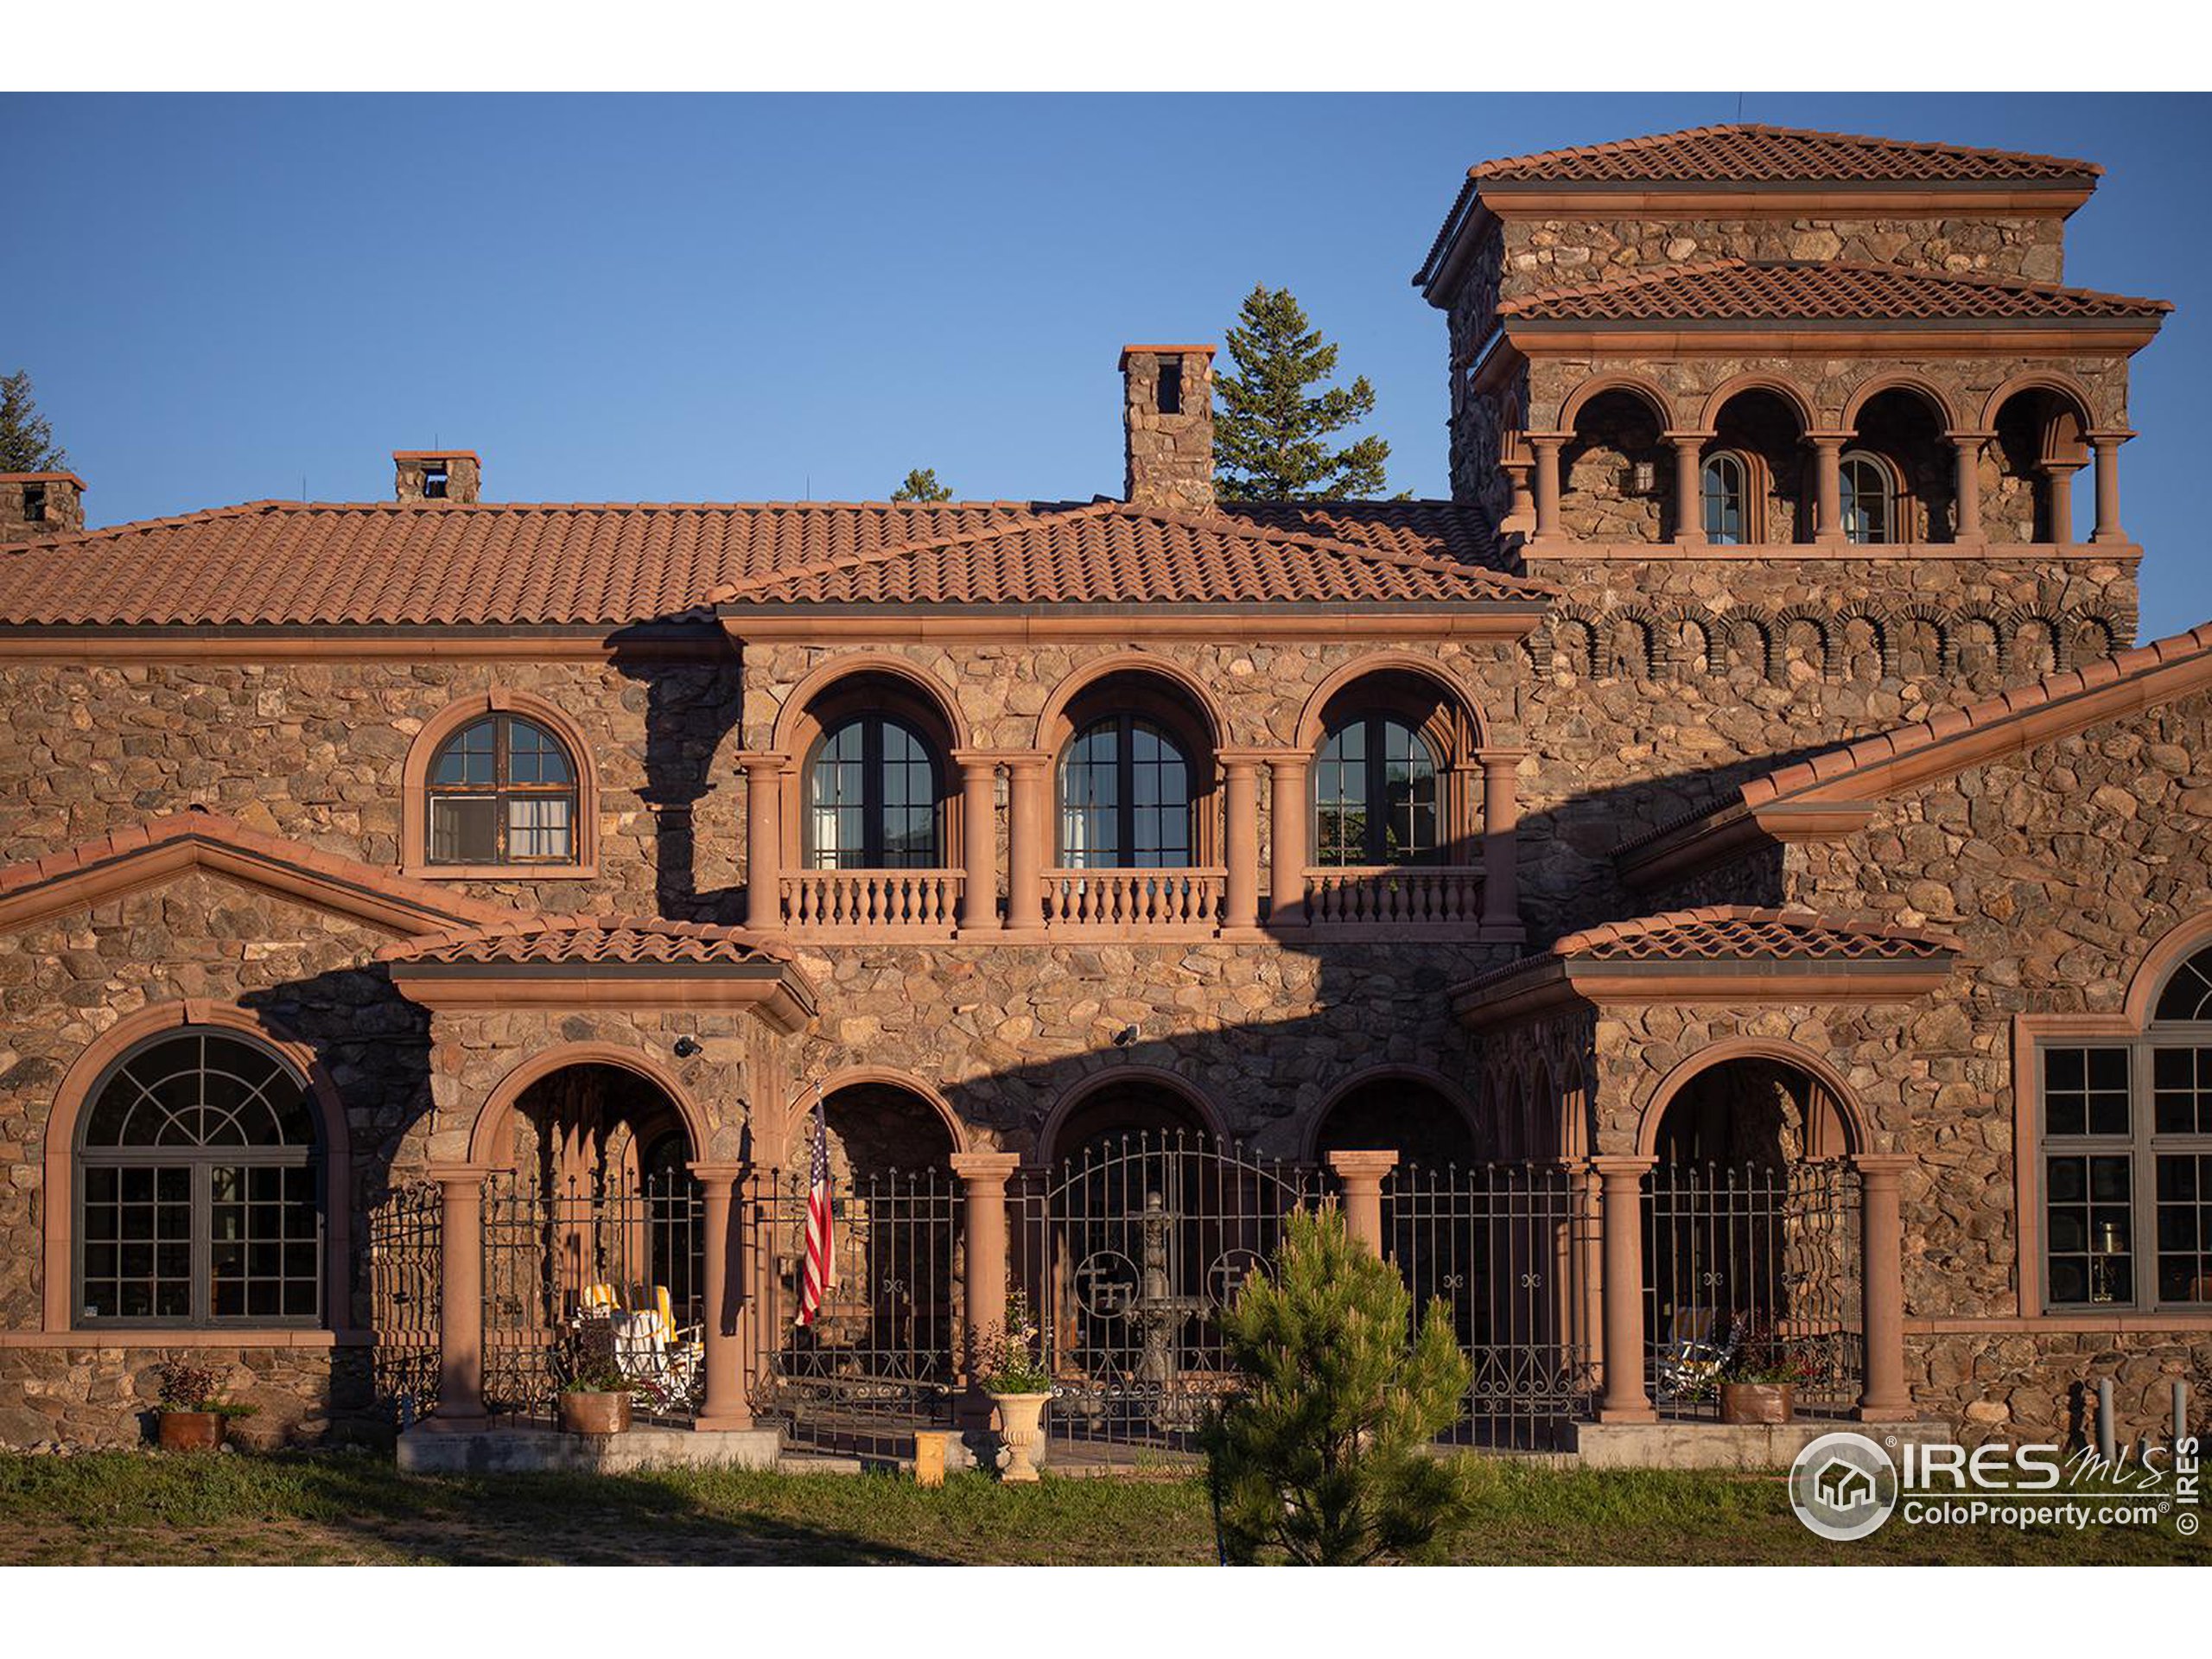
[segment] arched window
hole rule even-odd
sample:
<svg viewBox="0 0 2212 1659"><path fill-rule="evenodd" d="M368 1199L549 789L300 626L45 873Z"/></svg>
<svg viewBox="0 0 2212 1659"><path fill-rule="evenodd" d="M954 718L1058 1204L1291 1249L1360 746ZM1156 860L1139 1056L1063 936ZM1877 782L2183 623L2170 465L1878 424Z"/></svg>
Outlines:
<svg viewBox="0 0 2212 1659"><path fill-rule="evenodd" d="M2090 1306L2104 1311L2201 1306L2212 1302L2212 948L2183 962L2161 989L2147 1033L2132 1040L2048 1043L2038 1050L2045 1300L2050 1306Z"/></svg>
<svg viewBox="0 0 2212 1659"><path fill-rule="evenodd" d="M1108 716L1077 731L1063 753L1059 779L1062 862L1068 868L1167 868L1189 867L1193 861L1193 819L1190 765L1185 752L1163 728L1142 717L1125 713Z"/></svg>
<svg viewBox="0 0 2212 1659"><path fill-rule="evenodd" d="M1326 866L1384 866L1433 861L1440 851L1437 767L1433 752L1423 734L1400 720L1379 714L1355 717L1328 731L1314 768L1317 863Z"/></svg>
<svg viewBox="0 0 2212 1659"><path fill-rule="evenodd" d="M1701 471L1702 524L1707 543L1719 545L1744 544L1751 539L1750 472L1743 455L1732 451L1722 451L1706 458Z"/></svg>
<svg viewBox="0 0 2212 1659"><path fill-rule="evenodd" d="M563 864L574 861L577 790L575 762L559 740L543 725L522 716L500 712L473 721L459 729L439 748L429 766L428 861L433 865Z"/></svg>
<svg viewBox="0 0 2212 1659"><path fill-rule="evenodd" d="M940 868L943 859L941 772L931 745L912 727L893 715L868 711L849 718L822 736L807 772L807 861L814 868Z"/></svg>
<svg viewBox="0 0 2212 1659"><path fill-rule="evenodd" d="M1840 513L1847 540L1853 544L1887 544L1897 540L1897 476L1888 461L1869 451L1847 451L1840 460Z"/></svg>
<svg viewBox="0 0 2212 1659"><path fill-rule="evenodd" d="M226 1031L191 1027L140 1045L110 1070L90 1098L77 1148L77 1310L81 1321L179 1325L315 1324L321 1312L324 1205L319 1142L304 1082L285 1061L259 1045Z"/></svg>

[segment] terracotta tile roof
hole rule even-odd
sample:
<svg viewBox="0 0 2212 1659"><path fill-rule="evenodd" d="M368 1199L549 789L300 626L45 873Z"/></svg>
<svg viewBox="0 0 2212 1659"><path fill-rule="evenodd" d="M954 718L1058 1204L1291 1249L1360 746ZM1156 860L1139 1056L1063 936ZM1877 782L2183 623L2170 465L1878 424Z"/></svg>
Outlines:
<svg viewBox="0 0 2212 1659"><path fill-rule="evenodd" d="M874 551L808 568L764 575L721 591L716 602L729 606L806 603L1073 604L1255 602L1456 602L1540 599L1555 591L1545 584L1455 561L1414 556L1211 517L1192 518L1104 502L1045 519L1025 521L925 544Z"/></svg>
<svg viewBox="0 0 2212 1659"><path fill-rule="evenodd" d="M1730 124L1486 161L1469 168L1469 177L1478 181L1600 182L2040 182L2074 181L2101 176L2102 168L2088 162L2031 153L1746 124Z"/></svg>
<svg viewBox="0 0 2212 1659"><path fill-rule="evenodd" d="M1487 986L1556 962L1659 962L1662 963L1809 961L1934 961L1963 948L1954 937L1927 930L1899 926L1872 918L1824 913L1808 909L1709 906L1604 925L1563 936L1547 949L1466 981L1461 990Z"/></svg>
<svg viewBox="0 0 2212 1659"><path fill-rule="evenodd" d="M1827 262L1763 262L1728 259L1664 269L1638 276L1525 294L1497 306L1500 317L1541 321L1662 321L1751 320L1825 321L1976 320L2077 321L2161 316L2173 308L2165 302L1988 276L1942 274L1897 267Z"/></svg>
<svg viewBox="0 0 2212 1659"><path fill-rule="evenodd" d="M760 962L789 963L794 959L789 950L764 943L741 929L609 914L523 917L479 927L442 931L398 941L378 950L377 960L397 963L575 964L740 964Z"/></svg>
<svg viewBox="0 0 2212 1659"><path fill-rule="evenodd" d="M0 550L0 626L388 625L619 626L702 615L711 596L776 572L812 571L896 547L933 544L1000 526L1031 526L1040 546L1064 543L1052 527L1071 514L1097 515L1098 505L1040 503L660 505L458 504L302 504L270 501L83 532ZM1432 561L1480 560L1495 553L1477 517L1444 503L1375 504L1229 510L1209 538L1159 531L1154 542L1183 541L1192 559L1210 545L1211 568L1262 574L1249 555L1263 530L1300 528L1342 539L1332 566L1360 571L1344 583L1346 598L1394 587L1447 586L1443 573L1377 575L1389 558L1347 560L1346 552Z"/></svg>
<svg viewBox="0 0 2212 1659"><path fill-rule="evenodd" d="M1415 558L1440 558L1500 569L1506 568L1506 556L1494 528L1480 511L1465 504L1442 500L1357 501L1222 502L1217 515L1264 529L1288 532Z"/></svg>

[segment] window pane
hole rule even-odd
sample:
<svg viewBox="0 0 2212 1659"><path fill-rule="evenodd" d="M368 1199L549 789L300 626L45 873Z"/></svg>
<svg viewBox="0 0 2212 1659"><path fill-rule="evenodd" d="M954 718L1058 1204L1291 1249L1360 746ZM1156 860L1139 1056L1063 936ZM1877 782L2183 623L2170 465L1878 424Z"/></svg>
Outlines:
<svg viewBox="0 0 2212 1659"><path fill-rule="evenodd" d="M2177 969L2163 991L2153 1017L2161 1021L2190 1021L2212 1020L2212 949L2196 954Z"/></svg>
<svg viewBox="0 0 2212 1659"><path fill-rule="evenodd" d="M2163 1135L2212 1134L2212 1048L2160 1048L2153 1053L2154 1133Z"/></svg>
<svg viewBox="0 0 2212 1659"><path fill-rule="evenodd" d="M2057 1136L2092 1135L2125 1137L2131 1131L2127 1050L2116 1048L2083 1049L2050 1049L2044 1052L2044 1123L2046 1135Z"/></svg>
<svg viewBox="0 0 2212 1659"><path fill-rule="evenodd" d="M2131 1160L2125 1156L2056 1154L2046 1159L2046 1247L2050 1297L2053 1302L2123 1303L2133 1301L2131 1184Z"/></svg>
<svg viewBox="0 0 2212 1659"><path fill-rule="evenodd" d="M533 722L518 718L509 719L509 769L506 782L518 785L565 785L573 781L573 774L564 749L550 733Z"/></svg>
<svg viewBox="0 0 2212 1659"><path fill-rule="evenodd" d="M314 1171L307 1166L218 1166L211 1171L211 1310L217 1318L272 1318L303 1306L310 1314L319 1307L315 1250L287 1244L289 1239L314 1240L319 1230L314 1199Z"/></svg>
<svg viewBox="0 0 2212 1659"><path fill-rule="evenodd" d="M2161 1154L2155 1161L2158 1300L2163 1304L2200 1304L2212 1301L2212 1154Z"/></svg>
<svg viewBox="0 0 2212 1659"><path fill-rule="evenodd" d="M492 863L498 860L498 804L495 798L487 797L433 797L430 804L430 836L429 857L432 862Z"/></svg>
<svg viewBox="0 0 2212 1659"><path fill-rule="evenodd" d="M509 857L515 860L565 860L570 856L572 801L563 796L508 798L507 802Z"/></svg>

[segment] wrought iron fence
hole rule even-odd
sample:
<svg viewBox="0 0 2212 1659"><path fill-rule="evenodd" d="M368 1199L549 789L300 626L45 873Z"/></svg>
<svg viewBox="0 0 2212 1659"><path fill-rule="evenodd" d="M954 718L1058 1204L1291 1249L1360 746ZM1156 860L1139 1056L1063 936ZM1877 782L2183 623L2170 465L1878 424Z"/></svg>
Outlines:
<svg viewBox="0 0 2212 1659"><path fill-rule="evenodd" d="M367 1274L372 1339L372 1375L376 1400L388 1404L402 1427L429 1411L436 1402L440 1363L439 1340L442 1204L436 1184L425 1181L395 1188L371 1205L367 1215Z"/></svg>
<svg viewBox="0 0 2212 1659"><path fill-rule="evenodd" d="M1716 1415L1719 1382L1732 1371L1750 1368L1793 1382L1798 1410L1816 1414L1842 1411L1857 1402L1864 1372L1858 1176L1844 1163L1826 1160L1773 1166L1662 1166L1645 1180L1644 1284L1649 1387L1656 1406L1670 1415Z"/></svg>
<svg viewBox="0 0 2212 1659"><path fill-rule="evenodd" d="M1046 1425L1054 1442L1100 1455L1140 1451L1189 1452L1209 1409L1234 1386L1216 1316L1253 1271L1266 1271L1280 1247L1286 1214L1320 1196L1319 1173L1310 1166L1273 1160L1197 1135L1173 1132L1128 1135L1094 1143L1058 1166L1029 1172L1012 1192L1019 1218L1010 1242L1013 1281L1026 1288L1036 1313L1054 1395Z"/></svg>
<svg viewBox="0 0 2212 1659"><path fill-rule="evenodd" d="M637 1408L649 1416L686 1417L695 1412L703 1384L703 1202L696 1180L676 1169L643 1178L555 1183L537 1176L501 1171L486 1179L483 1198L485 1402L491 1413L550 1416L569 1340L594 1321L606 1320L616 1367L631 1384Z"/></svg>
<svg viewBox="0 0 2212 1659"><path fill-rule="evenodd" d="M761 1325L754 1391L755 1411L782 1423L794 1445L869 1456L901 1455L917 1430L952 1427L959 1382L957 1349L963 1313L961 1246L962 1190L949 1170L883 1171L856 1179L833 1193L834 1273L816 1319L805 1328L796 1324L802 1284L808 1179L804 1171L763 1177L749 1211Z"/></svg>
<svg viewBox="0 0 2212 1659"><path fill-rule="evenodd" d="M1538 1450L1557 1446L1565 1424L1586 1413L1594 1392L1591 1338L1599 1319L1592 1297L1598 1241L1589 1192L1565 1167L1540 1162L1430 1169L1406 1166L1394 1172L1383 1192L1385 1249L1412 1292L1416 1326L1434 1299L1441 1299L1473 1372L1463 1413L1444 1438L1451 1443L1500 1449Z"/></svg>

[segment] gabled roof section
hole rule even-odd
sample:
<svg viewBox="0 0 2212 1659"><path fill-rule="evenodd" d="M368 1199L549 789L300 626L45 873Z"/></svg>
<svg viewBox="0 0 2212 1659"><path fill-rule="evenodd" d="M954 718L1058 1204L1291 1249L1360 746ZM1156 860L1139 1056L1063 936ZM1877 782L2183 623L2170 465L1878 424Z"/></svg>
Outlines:
<svg viewBox="0 0 2212 1659"><path fill-rule="evenodd" d="M1994 760L2212 686L2212 621L2194 629L2058 672L1955 709L1835 747L1751 779L1718 804L1630 839L1616 850L1615 860L1630 882L1646 887L1710 867L1759 842L1834 838L1862 828L1876 802Z"/></svg>
<svg viewBox="0 0 2212 1659"><path fill-rule="evenodd" d="M449 887L404 877L278 836L255 830L223 814L195 807L44 856L0 868L0 931L14 931L203 870L394 934L412 934L433 928L493 923L514 916L506 906L472 898Z"/></svg>
<svg viewBox="0 0 2212 1659"><path fill-rule="evenodd" d="M2168 302L1991 276L1949 275L1898 267L1837 263L1728 259L1663 269L1629 278L1537 291L1505 301L1496 308L1501 319L1527 321L1985 321L2069 322L2158 319L2173 309Z"/></svg>
<svg viewBox="0 0 2212 1659"><path fill-rule="evenodd" d="M2104 168L2087 161L2024 152L1750 124L1727 124L1487 161L1470 168L1468 177L1479 182L1537 181L1649 182L2032 182L2094 180Z"/></svg>
<svg viewBox="0 0 2212 1659"><path fill-rule="evenodd" d="M720 591L715 598L726 614L738 607L791 605L942 605L945 606L1469 603L1540 600L1556 591L1545 584L1479 566L1275 530L1221 517L1189 517L1102 501L1046 519L1023 521L936 541L877 550L799 569L767 573Z"/></svg>
<svg viewBox="0 0 2212 1659"><path fill-rule="evenodd" d="M734 965L793 961L789 950L764 942L741 929L603 913L521 917L476 927L448 930L401 940L380 949L377 960L399 963Z"/></svg>

